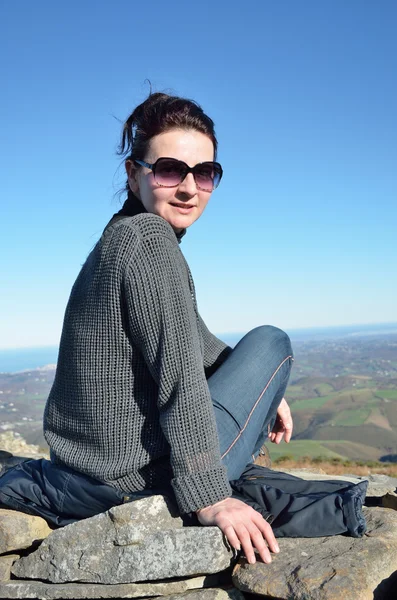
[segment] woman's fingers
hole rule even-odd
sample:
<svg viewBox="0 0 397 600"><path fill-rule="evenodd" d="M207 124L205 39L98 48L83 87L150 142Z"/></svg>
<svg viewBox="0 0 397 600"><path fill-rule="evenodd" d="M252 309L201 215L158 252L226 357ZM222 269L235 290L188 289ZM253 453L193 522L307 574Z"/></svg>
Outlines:
<svg viewBox="0 0 397 600"><path fill-rule="evenodd" d="M275 443L278 444L282 441L284 434L284 429L282 429L276 433L275 438Z"/></svg>
<svg viewBox="0 0 397 600"><path fill-rule="evenodd" d="M228 540L228 541L232 547L239 551L241 548L241 544L233 526L230 524L224 527L223 529L219 523L219 526L222 531Z"/></svg>
<svg viewBox="0 0 397 600"><path fill-rule="evenodd" d="M271 526L259 513L255 511L255 514L253 518L254 523L260 531L262 536L266 541L269 548L272 552L276 553L280 552L278 544Z"/></svg>
<svg viewBox="0 0 397 600"><path fill-rule="evenodd" d="M252 540L254 546L258 552L262 560L266 563L270 563L272 560L269 548L266 542L260 529L252 526L249 531L251 540ZM254 563L255 561L255 554L254 556Z"/></svg>
<svg viewBox="0 0 397 600"><path fill-rule="evenodd" d="M274 443L278 444L281 442L284 435L285 431L283 424L279 419L277 416L275 424L272 431L269 435L269 437L272 443Z"/></svg>
<svg viewBox="0 0 397 600"><path fill-rule="evenodd" d="M279 405L278 415L283 426L285 434L285 442L289 442L292 434L293 426L293 422L291 413L290 408L284 397Z"/></svg>
<svg viewBox="0 0 397 600"><path fill-rule="evenodd" d="M230 521L226 525L223 519L219 519L218 525L226 536L230 544L239 551L240 545L249 563L256 563L255 549L257 550L261 558L266 563L272 562L270 551L277 553L279 552L279 548L271 527L258 512L253 511L252 518L244 521L240 520L233 523L233 526Z"/></svg>
<svg viewBox="0 0 397 600"><path fill-rule="evenodd" d="M264 562L269 563L271 562L270 550L274 552L279 552L278 544L275 538L270 524L265 521L261 514L243 502L233 498L227 498L214 505L198 510L197 513L200 523L204 525L217 525L223 532L231 546L238 550L242 548L247 559L251 563L255 563L256 559L254 549L255 548Z"/></svg>
<svg viewBox="0 0 397 600"><path fill-rule="evenodd" d="M240 522L235 525L235 529L237 536L241 543L241 545L248 562L252 564L256 562L255 553L254 551L250 533L245 523ZM265 562L270 562L269 560Z"/></svg>
<svg viewBox="0 0 397 600"><path fill-rule="evenodd" d="M284 424L285 430L285 438L284 438L287 443L291 440L292 432L293 428L292 421L290 423L286 423Z"/></svg>
<svg viewBox="0 0 397 600"><path fill-rule="evenodd" d="M277 414L275 423L272 431L269 436L272 443L278 444L282 441L283 435L287 444L290 440L292 435L293 427L293 422L290 409L288 404L284 398L283 398L277 410Z"/></svg>

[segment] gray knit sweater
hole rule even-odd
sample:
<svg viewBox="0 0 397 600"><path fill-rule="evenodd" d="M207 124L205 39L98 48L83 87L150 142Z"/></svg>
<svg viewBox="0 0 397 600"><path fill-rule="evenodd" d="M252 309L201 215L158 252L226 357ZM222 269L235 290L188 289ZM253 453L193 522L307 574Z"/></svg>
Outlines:
<svg viewBox="0 0 397 600"><path fill-rule="evenodd" d="M48 399L44 416L44 433L51 450L52 459L128 492L160 488L171 484L181 513L194 511L231 495L225 466L221 465L219 443L212 403L206 379L223 361L231 349L210 333L198 313L193 280L174 231L164 218L145 212L134 216L124 216L109 225L87 259L73 287L66 311L55 380Z"/></svg>

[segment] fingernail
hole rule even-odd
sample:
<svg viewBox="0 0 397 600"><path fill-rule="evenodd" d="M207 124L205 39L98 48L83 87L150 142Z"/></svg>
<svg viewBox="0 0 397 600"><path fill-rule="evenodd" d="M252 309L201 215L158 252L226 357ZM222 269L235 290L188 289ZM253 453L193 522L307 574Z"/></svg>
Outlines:
<svg viewBox="0 0 397 600"><path fill-rule="evenodd" d="M250 557L249 559L249 563L251 564L255 564L256 560L255 557Z"/></svg>
<svg viewBox="0 0 397 600"><path fill-rule="evenodd" d="M278 545L276 545L275 548L275 552L278 553L280 552L280 549Z"/></svg>

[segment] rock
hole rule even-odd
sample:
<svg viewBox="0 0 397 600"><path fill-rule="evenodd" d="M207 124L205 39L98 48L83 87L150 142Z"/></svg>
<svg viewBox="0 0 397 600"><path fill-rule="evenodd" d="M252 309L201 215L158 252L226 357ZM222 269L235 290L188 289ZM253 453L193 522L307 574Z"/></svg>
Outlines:
<svg viewBox="0 0 397 600"><path fill-rule="evenodd" d="M365 508L364 512L367 520L367 532L363 538L355 538L340 536L325 538L311 538L279 539L280 555L273 555L273 561L270 565L259 562L253 565L240 561L233 571L233 584L244 592L266 595L270 598L304 600L373 600L374 596L379 600L395 598L391 589L392 583L395 579L390 576L397 570L397 515L394 511L382 508Z"/></svg>
<svg viewBox="0 0 397 600"><path fill-rule="evenodd" d="M326 475L328 480L334 477L333 475L330 475L325 472L322 468L318 467L301 467L298 469L290 469L288 472L297 476L304 478L305 473L306 474L313 474Z"/></svg>
<svg viewBox="0 0 397 600"><path fill-rule="evenodd" d="M220 572L230 566L233 552L218 527L183 527L181 518L173 515L176 507L170 507L163 496L153 496L115 507L106 512L54 531L41 545L39 549L13 564L12 572L17 578L38 579L59 583L78 581L108 584L129 583Z"/></svg>
<svg viewBox="0 0 397 600"><path fill-rule="evenodd" d="M388 508L392 509L397 510L397 494L393 492L389 492L384 496L382 498L382 505L384 508Z"/></svg>
<svg viewBox="0 0 397 600"><path fill-rule="evenodd" d="M29 459L29 457L12 456L14 455L5 452L0 450L0 477L4 473L10 468L16 465Z"/></svg>
<svg viewBox="0 0 397 600"><path fill-rule="evenodd" d="M52 531L45 520L40 517L30 515L7 509L0 509L0 554L18 550L28 548L34 543L42 540L48 536Z"/></svg>
<svg viewBox="0 0 397 600"><path fill-rule="evenodd" d="M259 454L254 461L254 464L266 467L271 469L272 463L269 451L266 445L264 443L260 449Z"/></svg>
<svg viewBox="0 0 397 600"><path fill-rule="evenodd" d="M18 559L19 559L19 555L11 554L12 555L0 556L0 582L3 581L7 581L10 579L11 567L14 562Z"/></svg>
<svg viewBox="0 0 397 600"><path fill-rule="evenodd" d="M53 584L36 581L24 581L14 580L0 585L0 598L4 599L13 598L39 598L43 600L72 599L78 600L83 599L128 598L138 598L176 595L180 595L192 590L220 585L230 584L230 574L221 573L216 575L204 576L180 580L174 580L158 582L108 585L75 583ZM235 600L242 598L242 593L235 590L241 596L236 596Z"/></svg>
<svg viewBox="0 0 397 600"><path fill-rule="evenodd" d="M367 493L367 497L382 497L388 493L397 491L397 478L392 477L382 474L372 474L365 477L359 477L360 480L364 479L368 479L369 483Z"/></svg>
<svg viewBox="0 0 397 600"><path fill-rule="evenodd" d="M35 458L49 458L48 452L42 452L39 446L29 444L23 439L21 435L13 431L7 431L0 434L0 448L3 453L0 454L0 461L6 457L1 455L2 454L10 454L18 457Z"/></svg>
<svg viewBox="0 0 397 600"><path fill-rule="evenodd" d="M38 446L28 444L18 433L12 431L8 431L4 433L0 433L0 476L8 469L20 463L30 459L49 458L48 452L43 451L42 452Z"/></svg>
<svg viewBox="0 0 397 600"><path fill-rule="evenodd" d="M324 480L347 481L355 483L365 480L369 481L366 497L379 498L385 495L389 492L394 492L397 488L397 478L390 477L382 474L374 474L366 476L356 476L351 474L341 475L323 475L312 469L290 469L283 471L306 480Z"/></svg>
<svg viewBox="0 0 397 600"><path fill-rule="evenodd" d="M239 590L231 588L229 589L221 589L211 589L195 591L191 591L180 595L165 596L166 600L177 600L187 598L190 600L244 600L244 596Z"/></svg>
<svg viewBox="0 0 397 600"><path fill-rule="evenodd" d="M322 469L312 468L301 468L299 469L280 469L280 471L287 473L306 480L324 480L347 481L356 483L364 479L368 479L368 477L358 477L354 475L333 475L321 473Z"/></svg>

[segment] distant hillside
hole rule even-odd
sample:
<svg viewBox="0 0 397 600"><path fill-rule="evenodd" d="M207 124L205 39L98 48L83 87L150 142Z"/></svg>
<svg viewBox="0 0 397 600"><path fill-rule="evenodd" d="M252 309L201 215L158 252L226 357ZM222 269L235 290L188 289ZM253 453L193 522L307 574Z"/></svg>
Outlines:
<svg viewBox="0 0 397 600"><path fill-rule="evenodd" d="M288 454L298 457L305 456L365 460L378 460L384 456L397 456L397 334L374 335L367 336L309 340L293 342L295 362L286 396L291 405L294 421L294 441L288 446L283 443L279 446L268 444L272 458ZM55 374L55 365L50 367L10 374L0 373L0 431L12 430L21 434L28 443L45 447L42 431L42 418L46 400Z"/></svg>
<svg viewBox="0 0 397 600"><path fill-rule="evenodd" d="M377 460L386 455L397 453L397 379L389 378L385 381L361 375L351 375L339 377L305 377L297 380L288 388L287 393L294 419L294 440L302 442L295 448L298 456L306 455L339 456L355 459ZM290 454L293 447L287 448L274 450L274 455L279 455L283 451ZM318 443L307 446L307 452L303 451L304 446L303 439Z"/></svg>
<svg viewBox="0 0 397 600"><path fill-rule="evenodd" d="M0 373L0 432L10 430L19 433L30 444L34 444L46 448L47 446L42 433L42 424L44 408L55 374L55 365L47 367L15 373Z"/></svg>

